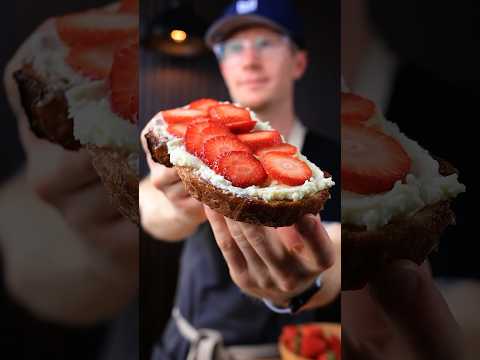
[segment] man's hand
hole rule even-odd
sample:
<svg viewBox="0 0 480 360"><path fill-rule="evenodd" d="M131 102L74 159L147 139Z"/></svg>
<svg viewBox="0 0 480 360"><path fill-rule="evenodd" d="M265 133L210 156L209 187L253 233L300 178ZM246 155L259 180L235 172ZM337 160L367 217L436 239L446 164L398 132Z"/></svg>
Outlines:
<svg viewBox="0 0 480 360"><path fill-rule="evenodd" d="M280 306L286 306L291 298L311 286L316 277L321 273L331 268L336 262L336 249L326 230L322 225L319 218L312 215L305 215L296 225L289 227L275 228L253 225L235 221L227 218L205 207L205 211L212 227L216 241L227 263L232 279L245 293L258 298L265 298ZM335 272L337 286L332 286L321 298L317 298L315 302L317 307L331 300L338 294L340 281L339 272ZM329 279L324 282L329 282L335 279Z"/></svg>
<svg viewBox="0 0 480 360"><path fill-rule="evenodd" d="M141 139L142 144L150 170L150 175L141 181L139 192L140 208L142 225L145 230L157 239L167 241L176 241L181 240L190 235L195 231L198 226L206 220L202 204L190 196L187 192L175 169L170 169L153 161L147 146L144 135L151 127L155 121L155 117L147 125L142 132Z"/></svg>
<svg viewBox="0 0 480 360"><path fill-rule="evenodd" d="M460 330L447 305L428 271L407 260L400 260L384 269L374 281L365 289L358 291L350 291L342 293L342 318L344 350L344 356L345 360L408 359L417 360L424 359L464 359L463 341Z"/></svg>

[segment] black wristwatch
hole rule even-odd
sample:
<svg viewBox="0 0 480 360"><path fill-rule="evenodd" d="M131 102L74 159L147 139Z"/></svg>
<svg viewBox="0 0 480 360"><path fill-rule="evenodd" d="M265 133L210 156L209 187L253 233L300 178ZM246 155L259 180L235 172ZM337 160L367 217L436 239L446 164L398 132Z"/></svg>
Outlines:
<svg viewBox="0 0 480 360"><path fill-rule="evenodd" d="M272 311L281 314L295 314L321 289L322 285L322 273L316 279L314 283L306 290L290 299L288 307L279 307L275 305L268 299L263 299L264 304Z"/></svg>

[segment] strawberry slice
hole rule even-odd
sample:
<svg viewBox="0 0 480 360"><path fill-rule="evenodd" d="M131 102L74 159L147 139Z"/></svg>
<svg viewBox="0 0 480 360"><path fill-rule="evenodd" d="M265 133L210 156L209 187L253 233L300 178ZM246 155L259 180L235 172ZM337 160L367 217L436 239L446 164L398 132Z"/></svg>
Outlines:
<svg viewBox="0 0 480 360"><path fill-rule="evenodd" d="M282 340L292 339L293 338L297 335L298 331L298 329L297 325L291 324L293 325L286 325L282 328L282 332L281 336Z"/></svg>
<svg viewBox="0 0 480 360"><path fill-rule="evenodd" d="M301 185L303 184L312 177L312 172L306 163L293 156L279 152L269 152L260 159L268 175L273 179L285 184L292 186Z"/></svg>
<svg viewBox="0 0 480 360"><path fill-rule="evenodd" d="M237 121L233 122L225 123L225 124L230 130L232 132L236 134L241 134L250 132L254 127L255 127L256 123L255 121Z"/></svg>
<svg viewBox="0 0 480 360"><path fill-rule="evenodd" d="M325 333L323 329L319 326L316 324L306 324L301 327L301 329L302 335L308 337L314 337L325 338Z"/></svg>
<svg viewBox="0 0 480 360"><path fill-rule="evenodd" d="M226 153L217 160L215 168L218 173L224 176L227 180L231 181L233 186L244 188L254 185L260 185L264 183L267 178L267 175L261 163L250 153L242 151L234 151Z"/></svg>
<svg viewBox="0 0 480 360"><path fill-rule="evenodd" d="M178 123L174 124L169 124L167 128L167 131L171 133L173 135L180 138L184 138L186 133L187 128L187 124L185 123Z"/></svg>
<svg viewBox="0 0 480 360"><path fill-rule="evenodd" d="M317 337L309 337L303 336L301 339L300 352L300 356L311 359L316 358L320 354L324 353L327 347L326 341L324 339Z"/></svg>
<svg viewBox="0 0 480 360"><path fill-rule="evenodd" d="M112 46L93 47L79 46L70 47L65 61L70 65L73 70L86 77L93 80L99 80L108 77L112 66L114 50Z"/></svg>
<svg viewBox="0 0 480 360"><path fill-rule="evenodd" d="M214 107L210 108L209 112L211 119L227 123L232 122L251 121L250 113L246 109L230 104L221 104Z"/></svg>
<svg viewBox="0 0 480 360"><path fill-rule="evenodd" d="M233 135L227 127L221 123L210 121L209 126L202 129L201 133L204 137L206 141L213 136L228 135L233 136Z"/></svg>
<svg viewBox="0 0 480 360"><path fill-rule="evenodd" d="M375 104L370 100L357 95L352 93L341 93L341 117L342 121L358 121L363 122L368 120L374 115L375 111Z"/></svg>
<svg viewBox="0 0 480 360"><path fill-rule="evenodd" d="M138 13L139 11L139 1L137 0L123 0L120 5L118 12L133 13Z"/></svg>
<svg viewBox="0 0 480 360"><path fill-rule="evenodd" d="M332 350L335 355L335 357L333 358L340 360L341 356L341 341L339 337L335 335L332 335L329 340L328 347Z"/></svg>
<svg viewBox="0 0 480 360"><path fill-rule="evenodd" d="M219 104L220 103L216 100L208 98L204 98L192 102L191 104L190 102L189 108L194 109L206 110L207 111L211 108Z"/></svg>
<svg viewBox="0 0 480 360"><path fill-rule="evenodd" d="M238 135L238 138L249 146L255 151L262 148L269 147L279 144L283 141L279 132L275 130L269 130L267 131L259 131L251 133Z"/></svg>
<svg viewBox="0 0 480 360"><path fill-rule="evenodd" d="M237 151L241 151L251 153L250 148L236 138L230 135L231 136L216 136L206 141L203 146L202 157L207 165L213 168L217 159L224 154L228 152Z"/></svg>
<svg viewBox="0 0 480 360"><path fill-rule="evenodd" d="M185 144L187 151L196 156L200 157L201 155L202 148L204 141L204 137L201 131L213 124L211 121L203 121L203 119L199 119L192 122L187 125L187 129L185 135Z"/></svg>
<svg viewBox="0 0 480 360"><path fill-rule="evenodd" d="M129 46L122 48L115 52L110 78L111 95L110 95L112 110L120 116L131 121L132 123L136 123L138 118L138 70L139 66L138 43L132 43Z"/></svg>
<svg viewBox="0 0 480 360"><path fill-rule="evenodd" d="M295 155L298 151L297 147L287 143L283 143L283 144L276 145L269 147L263 148L256 151L255 154L259 157L261 157L268 153L273 151L280 152L291 155Z"/></svg>
<svg viewBox="0 0 480 360"><path fill-rule="evenodd" d="M316 359L317 360L338 360L341 358L336 358L332 352L324 352L326 353L319 354Z"/></svg>
<svg viewBox="0 0 480 360"><path fill-rule="evenodd" d="M103 11L91 11L71 14L60 17L56 19L56 26L60 39L70 46L77 46L81 45L90 46L95 46L122 42L127 39L138 35L138 14L118 13Z"/></svg>
<svg viewBox="0 0 480 360"><path fill-rule="evenodd" d="M170 110L164 111L163 110L162 115L166 123L170 124L179 123L188 123L198 119L203 118L207 116L207 112L202 110L193 109L179 108Z"/></svg>
<svg viewBox="0 0 480 360"><path fill-rule="evenodd" d="M399 143L393 138L379 131L362 125L357 123L343 123L341 132L342 144L342 162L341 167L342 185L342 189L356 193L363 194L371 194L389 191L394 186L395 182L403 180L410 170L411 166L411 160L408 155Z"/></svg>

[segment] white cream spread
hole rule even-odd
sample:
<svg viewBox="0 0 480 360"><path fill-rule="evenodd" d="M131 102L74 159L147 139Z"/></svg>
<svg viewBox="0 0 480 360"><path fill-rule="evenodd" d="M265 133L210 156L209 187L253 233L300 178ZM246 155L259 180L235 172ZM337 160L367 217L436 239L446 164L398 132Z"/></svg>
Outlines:
<svg viewBox="0 0 480 360"><path fill-rule="evenodd" d="M69 107L69 115L74 119L74 136L83 144L94 144L100 146L115 146L125 148L131 151L138 151L139 147L137 126L133 124L112 112L108 98L108 88L104 81L94 81L85 85L81 85L74 87L66 92L66 95Z"/></svg>
<svg viewBox="0 0 480 360"><path fill-rule="evenodd" d="M383 118L381 114L377 113L368 121L368 125L376 126L399 142L410 157L412 162L411 172L407 176L404 183L398 181L390 191L383 193L368 195L357 194L342 190L342 222L366 227L369 231L387 224L393 217L410 214L429 204L455 197L460 193L465 191L465 186L459 182L457 174L446 176L439 175L439 163L431 157L427 150L423 149L418 143L406 137L399 129L397 125Z"/></svg>
<svg viewBox="0 0 480 360"><path fill-rule="evenodd" d="M29 52L24 62L32 65L35 71L45 79L49 87L56 89L67 89L73 86L88 83L90 80L76 72L71 68L65 60L68 53L68 49L61 41L56 30L54 20L50 20L42 26L41 31L35 32L32 36Z"/></svg>
<svg viewBox="0 0 480 360"><path fill-rule="evenodd" d="M302 155L298 154L299 159L303 160L312 170L313 176L302 185L298 186L290 186L274 183L267 187L250 186L246 188L234 187L231 182L215 172L204 163L197 157L186 151L185 146L182 139L172 136L167 130L160 112L157 117L154 129L159 135L168 139L167 145L171 164L178 166L184 166L194 168L199 177L216 187L240 197L254 197L262 199L266 201L281 200L300 200L322 190L330 188L335 184L331 178L325 178L323 172L314 164L309 161ZM257 119L251 110L252 119L257 121L255 129L260 130L270 130L273 128L266 122L262 122Z"/></svg>

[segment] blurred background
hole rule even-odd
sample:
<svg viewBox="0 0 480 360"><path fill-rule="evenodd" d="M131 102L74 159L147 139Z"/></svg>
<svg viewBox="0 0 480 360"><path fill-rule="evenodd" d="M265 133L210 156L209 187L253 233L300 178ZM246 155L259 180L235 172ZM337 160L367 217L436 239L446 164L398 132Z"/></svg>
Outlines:
<svg viewBox="0 0 480 360"><path fill-rule="evenodd" d="M107 321L90 326L75 326L48 320L36 314L9 291L6 283L10 277L6 272L3 243L0 239L0 357L14 359L97 359L105 343L111 322ZM2 49L0 53L0 69L2 69L2 80L4 68L17 49L35 29L50 17L100 6L110 3L112 1L98 0L67 1L49 0L42 2L20 1L6 3L0 15L0 20L2 31ZM25 160L25 156L18 137L17 122L7 102L3 81L0 90L0 114L2 118L0 149L3 160L3 165L0 171L0 216L3 222L17 223L23 229L35 228L33 224L49 219L48 213L37 214L26 211L19 216L9 210L5 190L9 179L21 170ZM20 196L12 200L26 209L31 204ZM32 231L32 240L37 243L43 239ZM0 230L0 237L4 232Z"/></svg>

